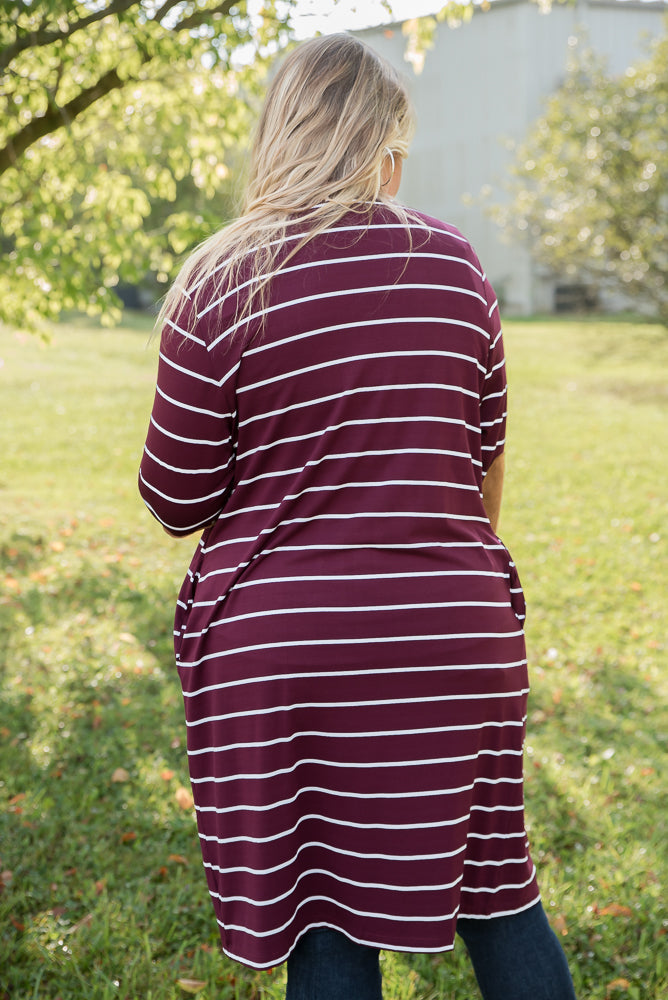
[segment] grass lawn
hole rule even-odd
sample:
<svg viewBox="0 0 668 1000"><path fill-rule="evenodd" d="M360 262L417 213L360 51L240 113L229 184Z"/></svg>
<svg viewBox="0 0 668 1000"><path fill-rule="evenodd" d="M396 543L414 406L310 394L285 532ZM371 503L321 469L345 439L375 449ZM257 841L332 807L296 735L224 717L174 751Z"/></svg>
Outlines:
<svg viewBox="0 0 668 1000"><path fill-rule="evenodd" d="M282 973L253 973L220 956L215 919L206 893L188 787L180 688L172 665L171 628L175 596L195 542L170 540L151 519L137 496L135 478L153 392L157 345L147 346L149 323L132 317L124 328L110 332L75 324L58 326L50 343L0 330L0 699L0 1000L175 1000L197 990L201 1000L280 1000ZM511 393L507 480L501 533L518 563L529 605L527 628L533 685L527 739L527 814L546 907L570 959L579 1000L657 1000L668 996L667 819L665 768L667 738L668 332L656 326L595 320L508 322L506 336ZM446 957L384 955L385 1000L472 999L478 995L462 946Z"/></svg>

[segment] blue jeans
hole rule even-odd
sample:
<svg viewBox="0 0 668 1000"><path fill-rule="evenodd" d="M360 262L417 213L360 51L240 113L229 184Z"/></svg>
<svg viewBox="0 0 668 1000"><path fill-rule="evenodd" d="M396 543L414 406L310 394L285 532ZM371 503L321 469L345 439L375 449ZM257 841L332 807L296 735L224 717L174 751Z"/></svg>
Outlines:
<svg viewBox="0 0 668 1000"><path fill-rule="evenodd" d="M483 1000L575 1000L573 985L564 953L556 936L550 927L542 907L540 903L518 914L486 920L459 919L456 931L464 940L472 962ZM306 932L289 957L286 1000L383 1000L378 949L354 943L344 935L329 928L319 928Z"/></svg>

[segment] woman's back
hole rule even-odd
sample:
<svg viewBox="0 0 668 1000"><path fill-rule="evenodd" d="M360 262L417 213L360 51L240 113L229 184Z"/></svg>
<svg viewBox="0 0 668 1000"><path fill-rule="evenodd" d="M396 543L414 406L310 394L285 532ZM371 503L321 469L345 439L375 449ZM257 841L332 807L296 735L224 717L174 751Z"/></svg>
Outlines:
<svg viewBox="0 0 668 1000"><path fill-rule="evenodd" d="M538 896L522 830L521 753L527 687L522 628L523 598L510 557L490 526L481 497L482 475L504 448L505 375L495 300L472 250L458 233L432 220L416 220L409 233L393 211L377 205L370 220L353 213L306 245L272 280L262 334L246 344L242 328L231 338L245 291L231 290L223 305L210 297L186 342L176 333L164 341L158 392L142 470L144 498L172 529L185 530L210 519L182 589L176 619L176 645L189 725L190 763L210 886L229 952L253 964L274 964L283 958L295 937L326 908L329 922L356 938L396 948L435 950L452 935L456 910L484 916L531 904ZM401 822L409 798L411 822Z"/></svg>

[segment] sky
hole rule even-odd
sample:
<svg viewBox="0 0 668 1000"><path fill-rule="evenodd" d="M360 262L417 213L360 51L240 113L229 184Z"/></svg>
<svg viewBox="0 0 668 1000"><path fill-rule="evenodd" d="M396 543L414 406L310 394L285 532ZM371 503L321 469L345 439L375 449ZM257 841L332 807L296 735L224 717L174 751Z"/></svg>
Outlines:
<svg viewBox="0 0 668 1000"><path fill-rule="evenodd" d="M379 0L332 0L298 0L297 14L292 18L298 39L312 37L316 32L329 33L344 30L354 30L387 22L391 20L399 21L433 13L442 7L444 0L391 0L393 13L391 18Z"/></svg>

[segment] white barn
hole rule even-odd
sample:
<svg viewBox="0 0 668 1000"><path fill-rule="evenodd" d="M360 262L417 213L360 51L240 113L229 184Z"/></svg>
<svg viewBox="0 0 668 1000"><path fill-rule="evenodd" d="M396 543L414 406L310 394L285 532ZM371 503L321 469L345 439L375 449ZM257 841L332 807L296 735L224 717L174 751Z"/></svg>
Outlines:
<svg viewBox="0 0 668 1000"><path fill-rule="evenodd" d="M465 204L466 194L477 199L484 188L491 188L491 201L503 201L503 179L514 156L504 140L522 141L531 123L540 115L543 99L557 88L564 77L570 51L578 43L604 56L611 71L618 74L648 55L648 40L666 30L666 4L657 0L582 0L566 5L554 3L548 15L528 0L496 0L487 12L477 11L469 22L451 30L445 23L438 26L434 47L427 52L422 73L417 75L405 58L406 42L400 23L356 32L408 77L419 124L402 180L401 199L407 204L456 225L474 245L509 314L526 314L554 309L556 282L542 274L527 247L503 241L498 227L484 212L480 204Z"/></svg>

